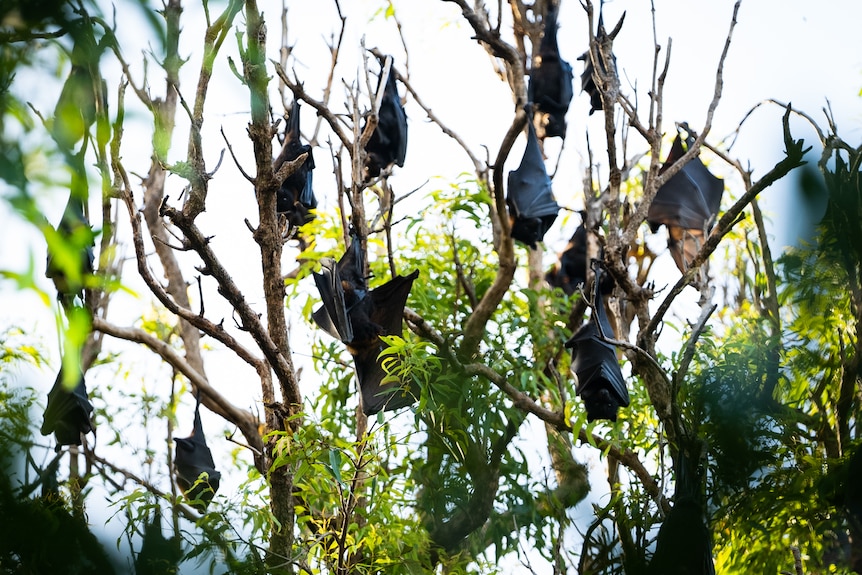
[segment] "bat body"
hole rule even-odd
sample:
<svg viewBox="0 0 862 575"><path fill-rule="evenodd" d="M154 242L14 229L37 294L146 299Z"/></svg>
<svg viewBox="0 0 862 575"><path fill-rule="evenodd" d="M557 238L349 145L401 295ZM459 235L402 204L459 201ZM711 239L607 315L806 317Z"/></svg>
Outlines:
<svg viewBox="0 0 862 575"><path fill-rule="evenodd" d="M711 534L705 523L701 499L701 475L697 468L697 462L680 449L677 456L675 477L674 504L661 525L656 542L656 549L650 564L649 574L654 575L714 575L715 571L712 556L712 547Z"/></svg>
<svg viewBox="0 0 862 575"><path fill-rule="evenodd" d="M54 434L58 451L61 445L82 445L81 435L95 430L90 418L93 408L89 400L82 372L76 385L70 392L63 385L63 373L61 369L49 394L42 425L40 431L42 435Z"/></svg>
<svg viewBox="0 0 862 575"><path fill-rule="evenodd" d="M147 523L145 527L141 547L135 559L135 575L164 575L170 573L177 573L179 563L183 555L179 540L175 537L166 538L163 533L161 523L161 512L160 507L156 506L152 520Z"/></svg>
<svg viewBox="0 0 862 575"><path fill-rule="evenodd" d="M362 408L366 415L372 415L382 410L393 410L410 405L415 402L415 394L397 381L382 383L386 374L378 358L384 347L379 335L401 335L403 310L413 282L418 276L418 270L407 276L397 276L385 284L369 291L364 274L364 259L359 237L354 234L350 247L336 265L332 260L322 262L322 272L313 275L324 304L313 313L313 318L320 328L344 343L353 357L362 399Z"/></svg>
<svg viewBox="0 0 862 575"><path fill-rule="evenodd" d="M546 280L551 286L560 288L568 295L572 296L580 285L586 282L587 258L587 238L586 229L582 223L576 230L565 250L561 254L558 262L546 275Z"/></svg>
<svg viewBox="0 0 862 575"><path fill-rule="evenodd" d="M669 234L669 249L679 269L684 272L702 245L705 234L713 224L719 210L724 188L723 180L711 174L698 157L694 157L659 189L649 209L647 219L653 233L663 224L667 226ZM677 161L685 152L682 139L679 135L675 139L668 157L660 170L661 174ZM692 145L696 137L683 123L681 127L687 131L686 146Z"/></svg>
<svg viewBox="0 0 862 575"><path fill-rule="evenodd" d="M81 196L72 191L57 229L64 245L56 246L49 246L45 275L54 283L57 293L57 299L67 308L72 305L76 296L84 300L84 276L93 274L94 268L94 236L84 212L84 202Z"/></svg>
<svg viewBox="0 0 862 575"><path fill-rule="evenodd" d="M595 66L589 50L577 58L584 63L584 69L581 75L581 83L582 91L587 93L590 98L591 108L589 114L591 115L596 111L603 109L601 93L594 79ZM603 20L602 3L600 9L596 39L600 47L605 46L607 51L620 30L625 18L625 13L611 32L607 33ZM601 54L599 54L598 63L601 76L606 76L608 72L608 64L602 60ZM616 71L616 56L610 52L612 70Z"/></svg>
<svg viewBox="0 0 862 575"><path fill-rule="evenodd" d="M613 331L605 311L601 293L602 274L600 266L596 266L594 293L594 312L588 323L583 326L565 343L573 351L572 369L576 372L578 382L576 392L584 402L589 422L598 419L616 420L619 407L627 407L630 401L626 385L622 375L613 345L602 340L613 339Z"/></svg>
<svg viewBox="0 0 862 575"><path fill-rule="evenodd" d="M286 214L290 226L299 227L314 218L308 211L317 207L317 201L313 191L312 178L315 165L310 144L303 145L300 140L300 126L299 101L295 99L289 117L282 149L273 166L276 171L286 162L292 162L304 153L308 154L307 158L297 170L283 181L277 195L277 212Z"/></svg>
<svg viewBox="0 0 862 575"><path fill-rule="evenodd" d="M549 7L545 20L544 32L537 55L534 59L530 74L528 90L528 98L538 110L547 116L544 134L547 138L557 136L565 139L566 131L565 117L573 95L573 73L571 65L561 58L557 41L557 6L552 3Z"/></svg>
<svg viewBox="0 0 862 575"><path fill-rule="evenodd" d="M199 399L196 404L193 427L190 437L174 439L176 445L175 454L176 480L177 484L189 500L203 502L195 506L203 512L218 490L220 482L220 473L215 468L214 461L203 431L200 416L200 404Z"/></svg>
<svg viewBox="0 0 862 575"><path fill-rule="evenodd" d="M601 94L596 84L593 76L594 68L589 51L578 57L578 60L584 61L584 69L581 75L581 83L582 91L587 93L590 99L591 108L588 115L592 115L595 111L599 111L603 109Z"/></svg>
<svg viewBox="0 0 862 575"><path fill-rule="evenodd" d="M559 208L553 194L551 181L546 170L538 139L532 123L527 121L528 127L527 145L520 166L508 174L508 192L506 200L508 206L511 224L511 237L535 249L538 241L542 240L545 234L557 217Z"/></svg>
<svg viewBox="0 0 862 575"><path fill-rule="evenodd" d="M387 168L394 163L402 168L406 157L407 139L407 118L398 93L394 70L390 69L378 114L378 124L366 145L366 167L368 177L378 177L381 171Z"/></svg>

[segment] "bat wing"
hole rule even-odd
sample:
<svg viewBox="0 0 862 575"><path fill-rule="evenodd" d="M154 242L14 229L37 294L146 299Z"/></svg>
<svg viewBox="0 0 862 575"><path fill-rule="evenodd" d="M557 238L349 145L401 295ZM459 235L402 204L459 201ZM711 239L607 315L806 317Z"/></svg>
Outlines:
<svg viewBox="0 0 862 575"><path fill-rule="evenodd" d="M354 355L357 377L362 397L363 412L367 415L372 415L382 410L389 411L410 405L416 401L415 390L396 380L383 382L386 373L378 356L385 347L376 335L371 341L355 350ZM383 335L401 335L403 310L413 282L418 276L418 270L407 276L397 276L385 284L371 291L369 299L371 303L370 320L381 329Z"/></svg>
<svg viewBox="0 0 862 575"><path fill-rule="evenodd" d="M210 450L207 444L200 417L200 403L196 407L192 434L185 438L176 438L175 463L177 473L176 478L177 483L189 499L193 501L199 500L203 502L205 506L212 498L220 485L220 473L215 468L215 464ZM205 478L200 477L205 473Z"/></svg>
<svg viewBox="0 0 862 575"><path fill-rule="evenodd" d="M81 445L81 435L94 430L90 417L93 407L89 400L83 374L81 374L78 382L72 391L67 391L63 385L63 373L61 369L48 395L48 399L40 431L42 435L54 434L58 445Z"/></svg>
<svg viewBox="0 0 862 575"><path fill-rule="evenodd" d="M344 297L344 292L334 260L325 257L321 261L322 266L321 273L313 273L314 280L324 304L313 313L313 318L319 327L334 337L346 343L353 341L353 334L352 325L347 310Z"/></svg>
<svg viewBox="0 0 862 575"><path fill-rule="evenodd" d="M509 173L507 203L512 221L512 237L534 249L555 220L559 211L559 206L555 200L550 179L546 171L537 136L531 122L528 122L528 139L526 148L519 168Z"/></svg>
<svg viewBox="0 0 862 575"><path fill-rule="evenodd" d="M693 230L702 230L718 213L724 189L723 180L713 175L701 161L698 156L690 160L683 168L660 188L650 206L647 219L654 232L662 224ZM677 136L668 159L662 167L662 172L679 158L683 152L680 137Z"/></svg>

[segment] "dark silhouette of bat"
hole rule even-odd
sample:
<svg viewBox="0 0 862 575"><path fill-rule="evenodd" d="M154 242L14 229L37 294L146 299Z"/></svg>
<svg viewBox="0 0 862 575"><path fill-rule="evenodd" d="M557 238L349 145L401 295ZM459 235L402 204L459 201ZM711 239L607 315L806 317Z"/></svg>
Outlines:
<svg viewBox="0 0 862 575"><path fill-rule="evenodd" d="M192 434L188 437L174 439L176 445L175 452L176 481L178 486L199 511L204 512L207 505L213 498L219 487L221 474L215 468L214 461L203 431L200 416L200 399L198 395L196 403Z"/></svg>
<svg viewBox="0 0 862 575"><path fill-rule="evenodd" d="M578 381L576 392L584 402L589 422L598 419L616 420L619 407L627 407L630 402L627 388L620 369L614 346L602 339L613 339L614 334L606 313L601 295L602 272L601 265L597 260L593 260L595 269L593 313L588 323L583 326L564 344L573 351L572 368L576 373Z"/></svg>
<svg viewBox="0 0 862 575"><path fill-rule="evenodd" d="M573 73L571 65L561 58L557 41L557 17L558 7L552 2L545 16L545 26L538 53L534 58L529 80L528 97L537 110L548 116L544 128L544 137L566 137L566 123L565 119L573 94Z"/></svg>
<svg viewBox="0 0 862 575"><path fill-rule="evenodd" d="M93 274L94 268L94 235L85 214L83 197L86 197L86 190L80 191L73 189L71 193L57 230L62 240L62 245L49 245L46 267L46 276L53 281L57 292L57 298L67 310L73 303L76 296L84 300L84 276Z"/></svg>
<svg viewBox="0 0 862 575"><path fill-rule="evenodd" d="M294 99L286 128L284 141L280 152L273 165L274 170L278 171L285 162L292 162L304 153L308 154L307 158L297 170L283 181L277 195L277 212L286 214L290 226L296 228L310 221L315 217L308 211L317 207L317 201L313 191L312 181L313 171L315 166L311 146L302 144L300 140L300 105L298 100Z"/></svg>
<svg viewBox="0 0 862 575"><path fill-rule="evenodd" d="M667 226L669 235L668 246L677 267L684 273L704 242L704 235L712 227L719 209L724 189L723 180L713 175L700 160L695 156L659 189L649 209L647 219L652 231L656 232L662 223ZM679 127L688 134L685 140L686 148L683 147L683 139L679 133L675 139L670 152L659 173L662 173L677 161L694 142L696 137L685 122Z"/></svg>
<svg viewBox="0 0 862 575"><path fill-rule="evenodd" d="M418 276L418 270L407 276L397 276L381 286L369 291L364 271L364 256L359 236L353 231L351 245L337 264L332 259L322 259L322 273L314 273L315 282L324 304L313 313L313 318L320 328L345 343L354 360L362 401L362 407L365 415L372 415L382 410L387 411L411 405L416 399L414 391L405 387L398 381L382 382L386 374L378 357L384 346L379 335L401 335L403 310L413 282Z"/></svg>
<svg viewBox="0 0 862 575"><path fill-rule="evenodd" d="M407 139L407 117L398 94L394 68L390 68L378 114L378 124L367 143L365 149L367 154L366 161L367 176L371 178L379 176L380 172L394 163L402 168L406 157ZM380 91L383 70L377 86Z"/></svg>
<svg viewBox="0 0 862 575"><path fill-rule="evenodd" d="M662 523L656 541L656 549L650 563L649 575L714 575L715 571L712 556L712 547L711 534L704 521L703 506L698 502L701 500L699 475L695 468L698 463L681 449L678 453L675 478L674 504Z"/></svg>
<svg viewBox="0 0 862 575"><path fill-rule="evenodd" d="M584 63L584 70L581 75L581 83L582 91L587 93L590 98L591 108L589 114L591 115L596 111L603 109L601 93L595 82L594 75L595 68L589 50L577 58ZM603 22L602 3L600 7L596 40L600 46L613 42L620 30L625 18L624 12L620 20L611 32L607 33ZM600 72L604 75L608 72L607 67L600 57L598 63L600 68ZM616 57L611 52L611 58L614 64L615 70Z"/></svg>
<svg viewBox="0 0 862 575"><path fill-rule="evenodd" d="M83 373L81 373L78 381L74 388L70 391L63 386L63 371L61 367L53 386L48 395L48 399L40 431L42 435L54 434L58 450L64 445L82 445L81 435L95 430L89 415L94 409L89 400Z"/></svg>
<svg viewBox="0 0 862 575"><path fill-rule="evenodd" d="M161 509L157 504L152 517L145 526L140 550L135 558L135 575L163 575L177 572L178 565L183 555L179 539L176 537L166 538L163 533L161 523Z"/></svg>
<svg viewBox="0 0 862 575"><path fill-rule="evenodd" d="M559 262L552 267L546 274L546 280L551 286L562 289L566 295L573 295L580 284L584 284L586 280L587 260L587 237L585 225L581 223L570 240L566 248L560 255Z"/></svg>
<svg viewBox="0 0 862 575"><path fill-rule="evenodd" d="M520 166L508 174L508 192L506 200L508 206L511 224L511 237L535 249L537 242L542 240L545 234L557 217L559 208L553 194L551 181L546 170L538 139L532 123L528 121L527 143ZM526 110L528 118L532 115L529 105Z"/></svg>

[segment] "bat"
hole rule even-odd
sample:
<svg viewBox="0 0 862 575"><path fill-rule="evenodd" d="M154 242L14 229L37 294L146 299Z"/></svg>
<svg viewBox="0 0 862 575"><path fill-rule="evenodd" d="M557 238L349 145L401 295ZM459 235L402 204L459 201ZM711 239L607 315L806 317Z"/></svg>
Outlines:
<svg viewBox="0 0 862 575"><path fill-rule="evenodd" d="M545 26L538 53L534 58L529 80L528 97L538 111L546 115L544 130L544 136L565 138L566 132L565 116L573 96L573 71L571 65L561 58L557 41L557 6L552 2L545 17Z"/></svg>
<svg viewBox="0 0 862 575"><path fill-rule="evenodd" d="M407 141L407 117L398 94L394 68L390 70L384 90L378 115L378 124L367 143L365 149L367 155L366 160L367 177L371 178L379 176L380 172L394 163L399 167L403 167L406 155ZM379 92L382 79L382 70L378 85Z"/></svg>
<svg viewBox="0 0 862 575"><path fill-rule="evenodd" d="M619 407L627 407L630 402L626 385L622 375L613 345L602 339L613 339L613 331L605 311L600 288L602 281L601 264L594 265L595 275L594 284L594 311L588 323L583 326L564 344L573 351L572 368L576 373L578 382L576 392L583 400L587 413L588 421L599 419L616 420Z"/></svg>
<svg viewBox="0 0 862 575"><path fill-rule="evenodd" d="M363 412L367 415L372 415L382 410L389 411L410 405L416 401L415 392L397 381L381 383L386 375L378 357L384 346L379 335L401 335L403 310L413 282L418 276L418 270L407 276L397 276L381 286L369 291L364 273L364 258L359 235L351 231L352 237L351 245L337 264L330 260L323 260L321 273L314 273L314 279L324 304L313 313L313 318L319 327L344 343L353 357L361 395Z"/></svg>
<svg viewBox="0 0 862 575"><path fill-rule="evenodd" d="M572 296L580 285L586 282L587 258L587 238L586 229L583 222L576 230L564 251L560 255L559 260L545 276L546 280L551 286L562 289L566 295Z"/></svg>
<svg viewBox="0 0 862 575"><path fill-rule="evenodd" d="M313 171L315 166L311 146L302 144L300 140L300 105L298 100L294 99L286 128L284 142L280 153L274 162L273 169L278 171L285 162L292 162L304 153L308 154L307 158L297 170L283 181L277 195L277 212L286 214L289 225L293 227L298 227L312 220L314 216L308 211L317 207L317 201L313 191L312 181Z"/></svg>
<svg viewBox="0 0 862 575"><path fill-rule="evenodd" d="M45 276L53 281L57 292L57 298L67 310L73 303L76 296L84 300L84 286L83 277L94 272L94 235L85 214L83 197L86 197L86 190L81 193L73 189L68 200L57 231L62 240L62 245L53 246L49 245Z"/></svg>
<svg viewBox="0 0 862 575"><path fill-rule="evenodd" d="M677 458L674 499L674 504L662 523L656 541L656 549L650 562L650 573L657 575L691 574L704 575L714 575L715 571L712 556L712 544L710 532L705 523L699 494L700 490L696 470L689 469L694 462L680 449Z"/></svg>
<svg viewBox="0 0 862 575"><path fill-rule="evenodd" d="M67 390L63 385L63 372L61 368L52 388L48 394L48 399L40 431L43 437L53 433L57 442L57 450L64 445L82 445L81 435L95 430L89 415L94 409L89 400L83 373L81 373L77 383L71 391Z"/></svg>
<svg viewBox="0 0 862 575"><path fill-rule="evenodd" d="M219 488L221 474L215 468L215 464L204 434L200 417L200 400L199 395L196 402L193 430L190 436L185 438L175 438L175 453L176 483L190 501L196 502L195 507L202 513Z"/></svg>
<svg viewBox="0 0 862 575"><path fill-rule="evenodd" d="M163 533L161 523L161 509L157 504L152 519L145 525L141 547L135 559L135 575L160 575L177 572L178 565L183 555L179 540L175 537L166 538Z"/></svg>
<svg viewBox="0 0 862 575"><path fill-rule="evenodd" d="M603 109L601 93L595 82L594 75L595 70L589 50L576 59L584 62L584 69L581 75L581 83L582 91L587 93L590 98L591 108L589 114L591 115L596 111ZM620 20L611 32L607 33L603 23L602 2L600 9L596 40L600 46L612 43L620 30L625 18L624 12ZM600 55L598 62L602 75L606 75L608 71ZM616 70L616 56L611 52L611 57L613 64L613 69Z"/></svg>
<svg viewBox="0 0 862 575"><path fill-rule="evenodd" d="M662 224L667 226L669 235L668 246L677 267L684 273L703 243L704 237L714 223L717 214L719 210L724 189L723 180L713 175L700 160L695 156L659 189L649 208L647 219L652 232L656 232ZM678 133L670 152L659 172L661 174L677 161L686 151L683 145L683 140ZM696 137L685 122L679 125L688 135L685 141L686 147L692 146Z"/></svg>
<svg viewBox="0 0 862 575"><path fill-rule="evenodd" d="M546 171L544 162L538 139L532 122L527 121L528 129L527 143L520 166L515 170L509 172L507 202L511 224L511 237L535 249L557 217L560 208L554 198L551 181ZM531 115L528 107L528 117Z"/></svg>

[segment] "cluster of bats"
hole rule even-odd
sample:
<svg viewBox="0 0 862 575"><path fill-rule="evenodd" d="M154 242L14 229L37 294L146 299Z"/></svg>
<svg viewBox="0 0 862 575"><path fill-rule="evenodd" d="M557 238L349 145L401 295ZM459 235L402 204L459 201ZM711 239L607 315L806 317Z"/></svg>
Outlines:
<svg viewBox="0 0 862 575"><path fill-rule="evenodd" d="M319 328L344 343L354 359L363 412L369 415L410 405L416 400L416 390L386 375L378 355L385 348L380 336L402 334L402 313L418 270L369 290L363 237L352 227L350 245L339 260L323 259L314 279L323 303L312 315ZM588 419L616 420L618 409L629 405L629 397L613 343L614 335L602 301L613 289L613 281L604 272L600 261L594 260L594 286L591 319L565 343L572 351L578 393L586 407ZM695 157L660 189L649 209L648 222L654 232L663 224L669 229L669 249L678 267L683 271L697 252L718 211L724 185ZM506 199L513 239L535 249L559 214L534 123L528 121L527 144L519 167L509 173ZM557 43L557 7L553 2L546 16L544 34L530 71L528 115L538 111L543 137L566 137L565 117L573 96L571 66L561 57ZM289 114L281 150L272 165L275 170L306 155L300 166L284 179L277 193L277 212L284 215L289 227L295 229L310 221L317 204L312 185L314 164L311 146L300 141L299 103L295 100ZM399 96L393 69L385 79L381 76L377 88L383 90L377 125L365 147L365 178L374 179L393 165L404 166L407 141L407 118ZM196 403L193 431L189 437L176 439L176 481L189 499L207 504L218 488L220 478L201 426L199 396ZM80 444L82 435L93 430L90 414L93 410L82 374L73 390L65 388L61 371L50 393L41 431L44 435L54 433L58 446ZM546 280L570 296L588 280L587 231L582 222ZM65 271L71 266L56 264L57 254L50 253L46 275L53 280L64 309L83 301L83 284L79 277L70 278ZM65 238L90 227L84 212L84 196L73 190L57 231ZM602 108L601 96L594 82L591 58L588 52L578 59L586 61L581 80L582 90L590 94L591 112ZM687 125L681 125L687 136L678 135L661 172L678 160L696 137ZM90 245L81 252L80 270L84 276L93 273L93 251Z"/></svg>

